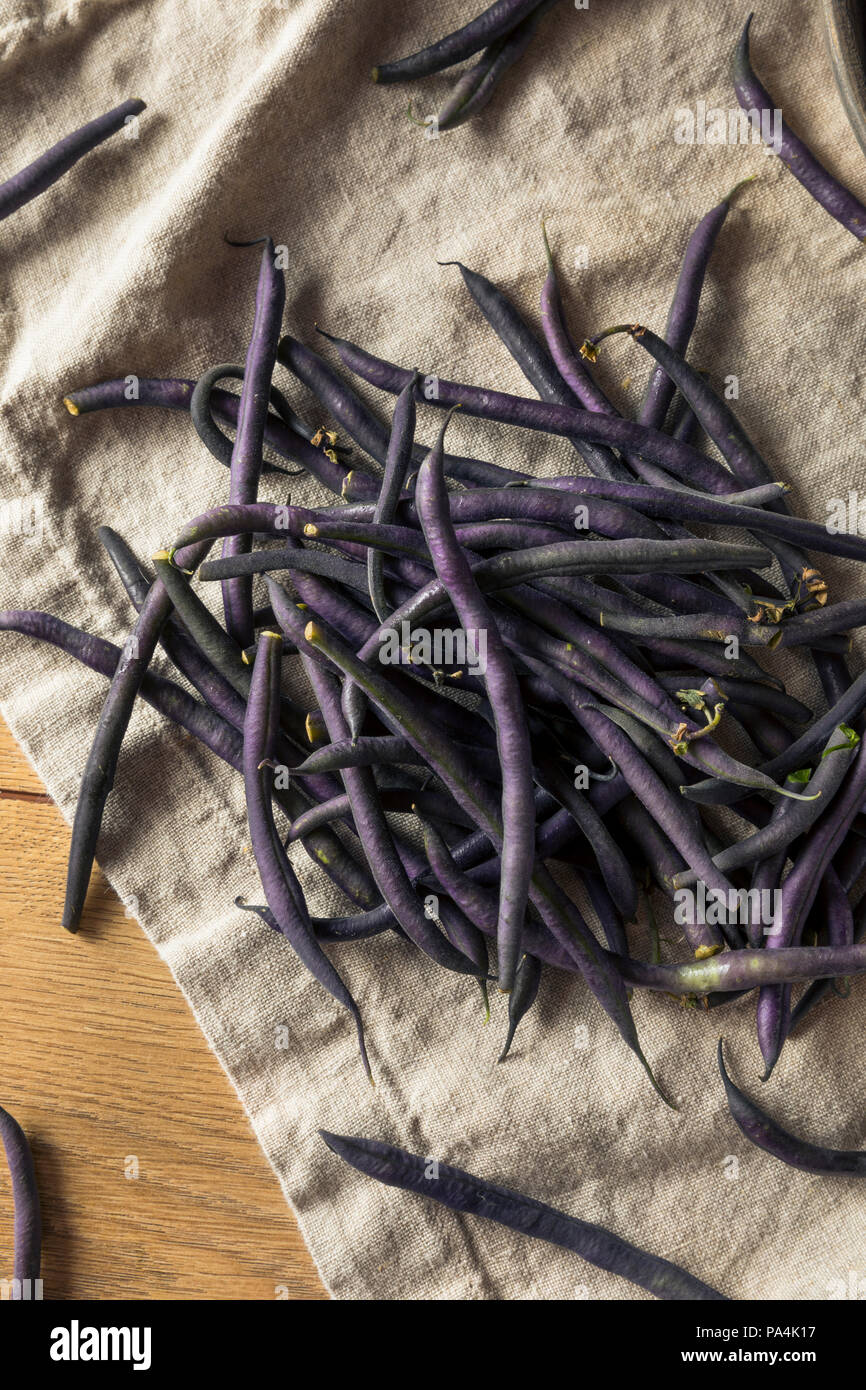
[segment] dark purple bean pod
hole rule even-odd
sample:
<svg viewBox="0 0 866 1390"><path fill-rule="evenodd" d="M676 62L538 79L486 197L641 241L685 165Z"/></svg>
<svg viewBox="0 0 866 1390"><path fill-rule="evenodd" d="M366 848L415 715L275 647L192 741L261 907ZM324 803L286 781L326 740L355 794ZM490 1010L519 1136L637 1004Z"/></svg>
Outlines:
<svg viewBox="0 0 866 1390"><path fill-rule="evenodd" d="M764 774L773 778L778 778L808 763L819 753L821 748L836 727L840 725L851 726L866 706L866 672L862 672L851 684L840 700L823 715L818 718L803 735L793 743L786 752L777 756L762 766Z"/></svg>
<svg viewBox="0 0 866 1390"><path fill-rule="evenodd" d="M742 645L773 648L780 645L782 630L779 625L754 622L744 615L721 615L711 612L684 614L635 615L608 608L596 615L601 626L624 632L638 640L643 636L667 635L674 639L700 639L724 643L734 636Z"/></svg>
<svg viewBox="0 0 866 1390"><path fill-rule="evenodd" d="M153 655L163 627L171 613L171 601L162 584L157 581L149 592L110 684L84 771L73 823L62 923L67 930L75 932L80 924L106 802L111 790L123 740L141 684ZM178 561L184 568L194 568L203 560L211 543L207 540L179 551Z"/></svg>
<svg viewBox="0 0 866 1390"><path fill-rule="evenodd" d="M854 942L854 925L853 910L846 891L832 863L826 870L819 887L811 912L805 924L804 933L806 937L812 936L816 944L820 933L828 946L847 946Z"/></svg>
<svg viewBox="0 0 866 1390"><path fill-rule="evenodd" d="M393 416L383 479L373 516L373 525L389 524L393 521L398 503L412 459L416 418L414 392L415 376L397 399ZM385 622L391 610L387 600L384 584L384 566L381 551L371 547L367 551L367 572L370 596L379 624Z"/></svg>
<svg viewBox="0 0 866 1390"><path fill-rule="evenodd" d="M866 600L855 599L840 602L827 607L797 614L789 618L784 625L781 646L811 645L815 639L848 631L866 625Z"/></svg>
<svg viewBox="0 0 866 1390"><path fill-rule="evenodd" d="M271 573L301 571L332 580L367 598L368 584L364 565L344 555L335 555L320 551L294 546L286 549L271 549L257 550L247 554L232 555L205 563L196 576L203 582L223 581L227 578Z"/></svg>
<svg viewBox="0 0 866 1390"><path fill-rule="evenodd" d="M436 118L436 128L439 132L451 130L471 119L487 106L504 74L513 66L526 51L544 14L555 6L560 0L540 0L535 9L513 28L498 38L485 49L478 63L461 76Z"/></svg>
<svg viewBox="0 0 866 1390"><path fill-rule="evenodd" d="M245 721L243 763L248 819L252 846L268 906L281 931L305 966L334 999L349 1011L355 1021L363 1065L368 1077L372 1081L360 1012L343 981L315 938L296 877L280 840L272 816L270 787L274 770L266 764L272 759L279 716L279 690L280 640L277 634L264 632L259 639Z"/></svg>
<svg viewBox="0 0 866 1390"><path fill-rule="evenodd" d="M310 754L302 763L291 768L292 778L319 775L324 772L336 772L348 767L426 766L426 761L406 739L390 735L365 735L358 738L328 744ZM499 771L498 757L493 749L466 744L462 751L473 756L480 775L489 781L498 781Z"/></svg>
<svg viewBox="0 0 866 1390"><path fill-rule="evenodd" d="M246 359L239 406L237 433L231 456L230 471L229 505L251 504L256 502L263 459L264 433L268 412L270 389L285 302L285 278L279 266L271 237L266 237L264 243L255 301L254 323ZM251 644L254 638L252 619L252 578L244 576L223 581L222 589L227 631L242 649ZM222 552L224 558L247 553L252 542L249 533L226 537Z"/></svg>
<svg viewBox="0 0 866 1390"><path fill-rule="evenodd" d="M636 797L629 795L615 809L614 818L626 833L628 843L635 861L641 861L661 891L671 897L673 879L684 867L683 858L650 813ZM707 934L703 926L684 926L684 936L696 954L708 945L714 950L722 949L717 933Z"/></svg>
<svg viewBox="0 0 866 1390"><path fill-rule="evenodd" d="M759 905L759 910L750 911L746 930L749 945L755 949L765 944L765 918L772 914L764 909L775 901L773 895L779 889L789 854L789 844L769 856L761 859L754 864L749 886L752 901ZM808 783L811 774L808 768L791 774L786 781L786 787L797 789ZM789 804L787 800L780 800L773 808L767 828L783 817Z"/></svg>
<svg viewBox="0 0 866 1390"><path fill-rule="evenodd" d="M235 688L213 665L176 619L172 616L165 625L159 643L177 669L220 716L241 731L245 715L245 701ZM109 527L100 527L98 533L99 539L106 549L136 610L140 611L152 582L140 566L133 552L120 535Z"/></svg>
<svg viewBox="0 0 866 1390"><path fill-rule="evenodd" d="M811 653L827 704L832 707L841 699L852 684L852 677L844 656L824 653L813 649Z"/></svg>
<svg viewBox="0 0 866 1390"><path fill-rule="evenodd" d="M839 993L835 980L824 978L814 980L804 992L790 1016L788 1031L788 1036L792 1035L810 1012L830 994ZM858 944L863 943L866 938L866 897L862 897L854 910L853 935L853 943Z"/></svg>
<svg viewBox="0 0 866 1390"><path fill-rule="evenodd" d="M39 1297L33 1286L40 1278L42 1232L41 1211L35 1171L31 1150L24 1131L11 1114L0 1105L0 1140L3 1146L10 1175L14 1217L13 1258L11 1300L18 1301Z"/></svg>
<svg viewBox="0 0 866 1390"><path fill-rule="evenodd" d="M352 389L336 373L324 359L290 335L285 335L278 346L278 360L309 389L362 450L383 467L387 457L389 433L387 429ZM449 476L477 485L496 486L532 476L475 459L446 455L446 468ZM379 490L379 480L368 478L364 500L375 501ZM413 448L413 460L420 464L427 453L427 448L419 444ZM414 375L410 370L395 395L399 395Z"/></svg>
<svg viewBox="0 0 866 1390"><path fill-rule="evenodd" d="M64 137L47 151L19 172L0 184L0 222L38 196L59 180L80 159L121 129L132 119L146 109L145 103L138 99L130 99Z"/></svg>
<svg viewBox="0 0 866 1390"><path fill-rule="evenodd" d="M855 761L832 806L812 828L783 887L780 913L767 937L765 952L769 955L785 955L799 943L804 923L817 893L820 882L845 836L866 795L866 758L861 740ZM757 1029L759 1043L766 1067L764 1081L771 1075L787 1036L790 1019L790 984L779 986L763 986L759 993L757 1009ZM837 951L857 948L829 947Z"/></svg>
<svg viewBox="0 0 866 1390"><path fill-rule="evenodd" d="M750 1142L784 1163L807 1172L824 1175L866 1176L866 1151L849 1151L826 1148L798 1138L783 1128L732 1082L724 1063L722 1039L718 1045L718 1064L726 1095L729 1111L737 1126Z"/></svg>
<svg viewBox="0 0 866 1390"><path fill-rule="evenodd" d="M435 726L385 678L382 668L367 664L333 634L312 623L306 629L306 639L363 688L394 732L408 736L418 750L426 753L430 765L454 797L476 816L477 823L498 850L502 845L502 829L498 805L483 788L470 763L457 756L452 745L443 742ZM655 1089L663 1096L642 1053L621 979L574 906L543 866L536 860L530 898L548 930L566 951L570 951L595 997L616 1024L621 1036L643 1065Z"/></svg>
<svg viewBox="0 0 866 1390"><path fill-rule="evenodd" d="M466 414L559 436L572 436L640 455L684 479L705 473L706 456L686 445L656 431L623 419L454 382L438 376L424 375L418 398L445 409L460 405ZM372 355L347 340L326 335L335 346L346 367L369 383L392 394L400 394L410 376L407 370ZM762 476L760 483L773 480ZM472 479L483 484L483 478Z"/></svg>
<svg viewBox="0 0 866 1390"><path fill-rule="evenodd" d="M590 846L618 912L626 919L633 919L637 909L637 886L627 859L589 799L575 787L573 777L554 755L546 755L540 747L535 750L535 776L540 785L550 792L568 812Z"/></svg>
<svg viewBox="0 0 866 1390"><path fill-rule="evenodd" d="M693 231L687 244L666 323L664 338L681 356L685 354L696 323L701 295L712 251L730 208L731 200L737 191L757 176L753 175L738 183L723 199L702 218ZM674 384L658 364L652 370L638 418L640 423L662 430L674 393ZM686 418L686 430L691 426Z"/></svg>
<svg viewBox="0 0 866 1390"><path fill-rule="evenodd" d="M433 821L438 820L450 827L460 826L474 829L474 822L450 797L436 792L422 791L412 785L402 788L379 786L379 799L383 810L407 815L414 812ZM347 793L342 794L309 808L290 824L287 843L304 838L313 830L330 823L351 817L351 806Z"/></svg>
<svg viewBox="0 0 866 1390"><path fill-rule="evenodd" d="M502 825L500 904L497 938L500 990L511 990L521 951L522 928L527 905L534 854L535 831L531 745L521 694L514 668L494 617L473 578L471 564L455 535L448 505L443 456L446 419L438 439L419 472L415 491L416 507L436 573L447 594L465 633L475 642L479 633L486 633L485 687L492 712L502 773L501 819Z"/></svg>
<svg viewBox="0 0 866 1390"><path fill-rule="evenodd" d="M685 1271L658 1256L651 1255L601 1227L585 1223L534 1200L475 1177L464 1171L437 1161L431 1170L430 1160L377 1141L341 1136L320 1130L324 1142L341 1159L375 1180L430 1198L458 1212L482 1216L521 1233L570 1250L597 1267L613 1272L664 1300L699 1301L727 1301L724 1296Z"/></svg>
<svg viewBox="0 0 866 1390"><path fill-rule="evenodd" d="M541 979L542 967L541 960L525 952L520 960L516 971L514 985L509 995L508 1004L508 1028L502 1051L497 1059L498 1063L504 1062L508 1056L518 1026L535 1003Z"/></svg>
<svg viewBox="0 0 866 1390"><path fill-rule="evenodd" d="M63 397L63 403L70 415L76 417L102 410L142 405L180 411L188 414L196 382L185 378L146 378L133 376L108 381L73 391ZM343 464L299 435L274 414L268 414L264 431L264 443L282 457L295 462L336 496L341 496L347 470ZM238 426L239 397L215 388L210 395L210 406L215 416L231 427ZM263 472L285 474L289 471L271 463L263 462Z"/></svg>
<svg viewBox="0 0 866 1390"><path fill-rule="evenodd" d="M866 973L866 942L845 947L791 947L783 951L770 952L765 949L730 950L705 959L667 965L656 965L625 957L615 957L616 965L627 985L680 996L702 997L714 992L741 992L763 987L787 985L819 978L836 978Z"/></svg>
<svg viewBox="0 0 866 1390"><path fill-rule="evenodd" d="M606 888L603 878L592 872L584 872L582 876L583 882L592 906L601 926L608 949L617 954L627 955L629 951L628 941L622 918Z"/></svg>
<svg viewBox="0 0 866 1390"><path fill-rule="evenodd" d="M512 30L536 9L540 0L495 0L491 5L467 24L427 47L401 59L375 66L372 70L372 80L382 85L427 76L441 71L469 58Z"/></svg>
<svg viewBox="0 0 866 1390"><path fill-rule="evenodd" d="M190 400L190 416L196 432L210 454L226 467L230 467L233 448L232 440L225 434L217 423L211 399L218 381L225 379L244 381L245 367L228 363L215 366L207 371L197 381ZM271 382L270 391L270 405L275 407L285 424L307 442L311 442L312 436L296 426L294 417L283 394ZM305 470L276 470L288 476L297 476ZM262 472L267 471L268 467L263 461ZM273 418L269 413L268 420Z"/></svg>
<svg viewBox="0 0 866 1390"><path fill-rule="evenodd" d="M321 943L330 944L368 939L392 929L395 924L389 910L384 904L376 908L349 918L311 918L311 924L317 940ZM241 898L235 898L235 906L241 910L254 913L273 931L282 934L278 923L268 907L263 905L248 904Z"/></svg>
<svg viewBox="0 0 866 1390"><path fill-rule="evenodd" d="M762 124L762 114L778 111L777 104L750 67L749 36L752 18L750 14L734 53L732 71L734 87L739 104L748 115L750 123L817 202L861 242L866 238L866 206L827 171L805 143L783 121L769 140Z"/></svg>
<svg viewBox="0 0 866 1390"><path fill-rule="evenodd" d="M733 844L714 857L716 867L726 872L774 855L793 843L795 839L806 833L825 811L835 795L851 765L860 741L853 731L838 727L830 737L815 771L808 779L808 790L813 799L795 801L788 799L781 802L768 824L754 834ZM674 888L689 886L695 879L687 870L678 876ZM806 783L805 777L794 774L799 783Z"/></svg>
<svg viewBox="0 0 866 1390"><path fill-rule="evenodd" d="M579 406L580 400L562 377L553 358L531 330L510 300L493 282L457 261L440 264L454 264L459 268L464 284L486 320L493 329L542 400L570 407ZM568 440L593 473L602 478L629 480L632 475L610 450L598 447L576 437Z"/></svg>

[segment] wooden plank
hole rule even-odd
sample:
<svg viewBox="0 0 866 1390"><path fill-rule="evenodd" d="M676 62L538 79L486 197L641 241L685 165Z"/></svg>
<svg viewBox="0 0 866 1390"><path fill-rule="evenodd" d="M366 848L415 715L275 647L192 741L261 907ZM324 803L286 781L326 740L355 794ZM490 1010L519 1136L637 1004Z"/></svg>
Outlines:
<svg viewBox="0 0 866 1390"><path fill-rule="evenodd" d="M60 927L69 831L52 803L20 798L22 793L44 792L0 720L0 851L0 1014L3 1020L3 1060L0 1099L23 1125L33 1144L45 1224L43 1292L50 1299L315 1299L327 1297L276 1180L249 1127L236 1095L206 1044L167 967L100 875L91 888L87 931L73 938ZM0 1166L0 1277L11 1250L12 1226L7 1173Z"/></svg>

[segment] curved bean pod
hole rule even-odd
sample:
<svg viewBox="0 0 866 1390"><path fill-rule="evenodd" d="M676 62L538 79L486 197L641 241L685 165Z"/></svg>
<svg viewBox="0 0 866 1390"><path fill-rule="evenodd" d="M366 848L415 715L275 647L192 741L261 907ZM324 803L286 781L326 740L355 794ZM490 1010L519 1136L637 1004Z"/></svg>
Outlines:
<svg viewBox="0 0 866 1390"><path fill-rule="evenodd" d="M753 16L750 14L735 50L732 71L734 87L739 104L748 115L751 124L816 201L861 242L866 238L866 207L846 188L827 171L805 143L783 121L770 140L762 122L762 114L779 110L776 103L751 68L749 49L750 28Z"/></svg>
<svg viewBox="0 0 866 1390"><path fill-rule="evenodd" d="M725 1090L729 1111L736 1124L748 1140L784 1163L807 1172L823 1175L843 1175L866 1176L866 1151L847 1151L821 1147L796 1137L776 1122L732 1082L724 1063L722 1039L718 1045L718 1064Z"/></svg>
<svg viewBox="0 0 866 1390"><path fill-rule="evenodd" d="M539 0L495 0L490 6L466 25L423 49L404 58L375 66L372 70L372 80L382 85L430 75L461 62L513 29L537 7Z"/></svg>

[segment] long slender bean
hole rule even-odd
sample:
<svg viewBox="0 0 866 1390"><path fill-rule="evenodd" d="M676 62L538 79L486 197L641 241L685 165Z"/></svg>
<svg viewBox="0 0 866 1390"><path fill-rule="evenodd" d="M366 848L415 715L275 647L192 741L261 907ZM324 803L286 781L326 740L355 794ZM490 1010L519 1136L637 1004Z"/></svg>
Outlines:
<svg viewBox="0 0 866 1390"><path fill-rule="evenodd" d="M520 1232L573 1251L591 1264L617 1274L664 1300L724 1301L726 1297L670 1262L635 1247L609 1231L568 1216L544 1204L478 1178L462 1170L374 1140L336 1135L323 1130L319 1133L333 1153L361 1172L381 1182L431 1198L458 1212L482 1216Z"/></svg>

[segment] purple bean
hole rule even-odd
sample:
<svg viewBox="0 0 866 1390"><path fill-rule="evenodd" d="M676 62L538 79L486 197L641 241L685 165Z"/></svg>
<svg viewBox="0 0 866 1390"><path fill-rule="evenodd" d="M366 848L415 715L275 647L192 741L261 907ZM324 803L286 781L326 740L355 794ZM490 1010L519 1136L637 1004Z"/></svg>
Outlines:
<svg viewBox="0 0 866 1390"><path fill-rule="evenodd" d="M0 222L45 191L62 177L76 162L126 125L146 108L144 102L138 99L131 99L89 122L63 138L37 159L0 185Z"/></svg>
<svg viewBox="0 0 866 1390"><path fill-rule="evenodd" d="M754 179L753 175L737 184L724 198L701 219L689 238L666 323L664 338L680 355L684 355L696 324L702 289L713 248L730 209L731 200L738 190ZM674 392L674 384L660 366L656 365L651 374L638 417L640 423L662 430Z"/></svg>
<svg viewBox="0 0 866 1390"><path fill-rule="evenodd" d="M24 1131L10 1113L0 1106L0 1135L10 1175L14 1215L12 1290L11 1297L14 1302L38 1296L31 1286L40 1278L42 1231L40 1203L32 1154Z"/></svg>
<svg viewBox="0 0 866 1390"><path fill-rule="evenodd" d="M486 47L478 63L461 76L436 118L435 129L440 132L453 129L469 120L486 107L503 75L525 52L543 15L557 4L560 0L541 0L526 18Z"/></svg>
<svg viewBox="0 0 866 1390"><path fill-rule="evenodd" d="M64 396L63 403L70 414L74 417L102 410L142 405L189 412L196 382L185 378L145 378L131 375L73 391ZM282 457L298 463L328 490L340 497L347 472L346 468L328 453L305 440L275 415L269 413L265 426L264 443ZM215 389L210 394L210 405L215 415L228 425L237 427L240 399L228 392ZM262 471L286 474L287 470L265 461Z"/></svg>
<svg viewBox="0 0 866 1390"><path fill-rule="evenodd" d="M429 1160L377 1141L319 1132L327 1145L341 1159L375 1180L426 1196L458 1212L483 1216L509 1228L570 1250L597 1267L613 1272L664 1300L725 1301L726 1297L670 1262L641 1250L605 1229L570 1217L544 1204L437 1161L432 1168Z"/></svg>
<svg viewBox="0 0 866 1390"><path fill-rule="evenodd" d="M436 443L419 471L415 497L424 535L439 580L454 607L466 637L477 643L479 634L486 634L485 688L491 706L502 773L501 821L502 829L500 903L497 936L500 989L507 992L512 988L521 951L522 926L527 904L534 853L534 821L532 794L532 765L529 735L519 685L496 622L473 578L471 564L455 536L448 506L443 457L445 424Z"/></svg>
<svg viewBox="0 0 866 1390"><path fill-rule="evenodd" d="M733 82L738 101L755 129L817 202L860 241L866 240L866 207L846 188L827 171L804 142L800 139L778 118L781 129L775 129L771 136L767 126L771 113L778 110L777 104L752 70L749 52L749 32L753 16L749 15L736 49L733 60Z"/></svg>
<svg viewBox="0 0 866 1390"><path fill-rule="evenodd" d="M495 0L491 5L467 24L427 47L404 58L375 66L372 70L373 82L387 84L422 77L441 71L468 58L499 38L509 33L538 7L539 0Z"/></svg>
<svg viewBox="0 0 866 1390"><path fill-rule="evenodd" d="M264 240L255 304L254 324L247 354L239 407L237 434L231 457L229 505L251 504L256 502L263 457L264 433L267 420L270 388L285 303L285 281L271 237ZM223 581L222 589L227 631L242 649L252 643L254 636L252 620L252 578L244 576ZM246 554L250 549L251 539L247 533L226 538L223 547L223 557Z"/></svg>
<svg viewBox="0 0 866 1390"><path fill-rule="evenodd" d="M264 632L259 639L245 721L243 761L247 811L252 845L269 909L280 929L304 965L334 999L349 1011L355 1021L363 1065L368 1077L372 1081L360 1013L355 1002L338 973L316 940L295 875L281 842L273 820L270 788L273 778L272 761L279 718L280 639L276 633Z"/></svg>
<svg viewBox="0 0 866 1390"><path fill-rule="evenodd" d="M749 1141L790 1166L821 1175L866 1176L866 1152L831 1149L812 1144L793 1135L774 1120L732 1082L724 1064L722 1039L718 1045L718 1064L725 1090L729 1111L736 1124Z"/></svg>

